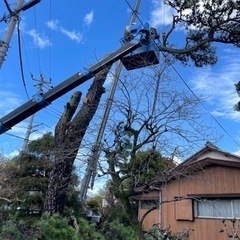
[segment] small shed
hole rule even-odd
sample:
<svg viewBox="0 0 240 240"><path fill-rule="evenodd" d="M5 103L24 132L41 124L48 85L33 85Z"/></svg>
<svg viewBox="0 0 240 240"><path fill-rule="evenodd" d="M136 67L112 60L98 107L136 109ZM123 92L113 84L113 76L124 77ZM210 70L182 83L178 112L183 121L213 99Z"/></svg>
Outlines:
<svg viewBox="0 0 240 240"><path fill-rule="evenodd" d="M181 232L187 229L190 235L190 239L198 240L209 239L217 240L236 239L240 239L240 157L236 155L223 151L212 144L206 144L205 147L183 162L163 175L157 177L148 183L148 192L139 196L139 210L138 214L140 222L144 218L142 226L144 231L148 230L157 223L163 227L170 226L171 232ZM155 206L155 209L146 214L146 212Z"/></svg>

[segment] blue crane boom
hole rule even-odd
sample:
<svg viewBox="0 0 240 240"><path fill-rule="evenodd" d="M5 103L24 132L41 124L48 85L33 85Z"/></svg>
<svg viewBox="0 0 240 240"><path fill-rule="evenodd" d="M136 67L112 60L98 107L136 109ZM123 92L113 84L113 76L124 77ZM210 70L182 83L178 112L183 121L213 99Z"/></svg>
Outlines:
<svg viewBox="0 0 240 240"><path fill-rule="evenodd" d="M38 93L34 95L32 99L6 115L0 119L0 134L1 134L9 130L14 126L25 119L52 103L55 100L62 96L76 87L82 84L91 78L106 67L112 65L115 61L121 60L126 69L129 70L154 64L158 64L158 58L153 49L155 45L154 38L151 37L151 32L146 27L135 34L130 40L126 40L123 46L116 51L108 55L100 61L88 69L82 72L78 72L45 93ZM130 63L134 62L134 59L137 59L136 63L133 67ZM140 57L145 60L140 61ZM136 29L132 30L133 33Z"/></svg>

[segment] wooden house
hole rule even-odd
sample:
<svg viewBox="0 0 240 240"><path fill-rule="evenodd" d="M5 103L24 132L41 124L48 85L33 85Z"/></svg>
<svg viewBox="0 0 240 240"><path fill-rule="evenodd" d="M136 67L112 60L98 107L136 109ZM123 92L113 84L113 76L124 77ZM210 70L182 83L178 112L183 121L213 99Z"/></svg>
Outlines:
<svg viewBox="0 0 240 240"><path fill-rule="evenodd" d="M210 144L206 144L206 146L195 154L165 174L157 177L148 183L148 187L145 186L145 192L138 198L139 202L139 220L140 222L146 214L142 223L143 229L145 232L157 223L163 228L168 226L172 232L181 232L185 230L189 231L190 240L215 240L240 239L240 157L223 151ZM146 215L147 211L155 207L155 210L151 211Z"/></svg>

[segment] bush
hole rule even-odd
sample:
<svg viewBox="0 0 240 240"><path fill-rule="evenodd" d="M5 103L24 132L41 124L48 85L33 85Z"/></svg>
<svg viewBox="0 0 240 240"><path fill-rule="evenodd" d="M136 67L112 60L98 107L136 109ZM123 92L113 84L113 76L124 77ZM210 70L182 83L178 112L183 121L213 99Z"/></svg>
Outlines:
<svg viewBox="0 0 240 240"><path fill-rule="evenodd" d="M34 224L32 225L31 223L24 220L11 219L11 220L6 221L2 226L0 230L0 239L3 240L35 240L39 239L39 233L38 229Z"/></svg>
<svg viewBox="0 0 240 240"><path fill-rule="evenodd" d="M39 224L41 240L50 240L54 239L61 240L67 240L65 239L72 240L78 240L78 235L77 231L73 227L69 225L69 221L67 218L63 218L61 217L57 214L50 216L46 214L44 214L42 219Z"/></svg>
<svg viewBox="0 0 240 240"><path fill-rule="evenodd" d="M96 232L95 225L87 223L89 222L81 217L79 220L79 240L105 240L105 239L100 233Z"/></svg>
<svg viewBox="0 0 240 240"><path fill-rule="evenodd" d="M75 217L62 217L57 214L52 215L44 214L41 219L37 218L30 217L26 218L19 218L19 216L14 216L9 220L4 222L0 228L0 239L3 240L55 240L53 239L62 240L106 240L100 233L96 232L96 228L95 225L91 224L85 219L81 218L77 221Z"/></svg>
<svg viewBox="0 0 240 240"><path fill-rule="evenodd" d="M170 226L168 226L164 228L161 227L156 225L157 226L152 227L145 235L145 240L189 240L189 230L185 229L180 233L172 233L170 230Z"/></svg>
<svg viewBox="0 0 240 240"><path fill-rule="evenodd" d="M17 226L13 221L10 220L8 221L2 226L1 230L0 239L19 240L23 239L21 237L21 232Z"/></svg>
<svg viewBox="0 0 240 240"><path fill-rule="evenodd" d="M119 240L133 240L138 239L134 230L132 226L132 224L131 220L120 203L116 203L116 204L111 205L106 208L103 215L103 221L99 226L99 230L106 240L110 240L114 239Z"/></svg>
<svg viewBox="0 0 240 240"><path fill-rule="evenodd" d="M114 240L112 239L121 240L132 240L137 239L133 230L130 226L126 226L117 219L115 221L109 222L106 221L103 225L103 232L102 232L106 240Z"/></svg>

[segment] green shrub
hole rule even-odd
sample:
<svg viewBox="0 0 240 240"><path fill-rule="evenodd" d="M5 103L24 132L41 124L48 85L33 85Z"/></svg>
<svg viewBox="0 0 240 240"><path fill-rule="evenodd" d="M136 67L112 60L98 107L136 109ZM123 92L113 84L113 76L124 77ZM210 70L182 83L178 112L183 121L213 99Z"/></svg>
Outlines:
<svg viewBox="0 0 240 240"><path fill-rule="evenodd" d="M60 240L67 240L65 239L72 240L78 240L78 235L76 229L69 225L69 221L67 218L63 218L56 214L49 216L46 214L44 214L39 224L41 240L51 240L55 239Z"/></svg>
<svg viewBox="0 0 240 240"><path fill-rule="evenodd" d="M121 240L133 240L137 239L133 230L130 226L126 226L117 219L109 223L108 221L104 222L102 232L106 240L114 240L112 239Z"/></svg>
<svg viewBox="0 0 240 240"><path fill-rule="evenodd" d="M32 225L28 223L24 220L19 220L13 219L5 222L2 226L0 230L0 239L3 240L37 240L39 235L39 232L35 225Z"/></svg>
<svg viewBox="0 0 240 240"><path fill-rule="evenodd" d="M100 233L96 232L96 230L95 225L91 224L86 220L82 218L80 218L79 221L79 240L105 240L105 239Z"/></svg>
<svg viewBox="0 0 240 240"><path fill-rule="evenodd" d="M10 220L8 221L2 226L0 235L0 239L19 240L23 239L21 237L21 232L18 227L13 221Z"/></svg>

